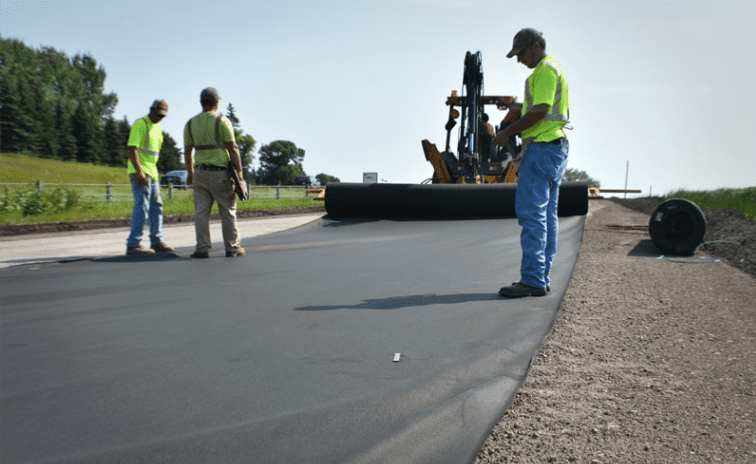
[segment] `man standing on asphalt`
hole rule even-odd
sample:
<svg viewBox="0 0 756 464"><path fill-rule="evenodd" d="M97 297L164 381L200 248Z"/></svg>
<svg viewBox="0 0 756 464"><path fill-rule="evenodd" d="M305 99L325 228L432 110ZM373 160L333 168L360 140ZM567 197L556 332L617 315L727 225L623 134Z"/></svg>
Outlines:
<svg viewBox="0 0 756 464"><path fill-rule="evenodd" d="M564 126L569 122L568 85L562 69L555 59L546 54L546 45L542 33L526 27L515 35L512 49L506 57L517 56L518 61L534 71L526 80L524 102L513 109L521 108L521 118L497 134L494 140L495 144L502 145L513 136L522 133L524 156L518 172L519 177L514 208L522 228L521 237L522 256L520 281L500 289L499 294L504 297L545 296L549 290L551 266L557 249L558 227L557 209L559 189L567 164L569 145L563 130Z"/></svg>
<svg viewBox="0 0 756 464"><path fill-rule="evenodd" d="M245 256L245 250L241 247L236 215L236 195L233 182L228 171L231 161L241 180L243 177L240 153L236 143L231 122L225 117L217 112L220 96L215 88L209 87L201 91L200 101L204 111L188 121L184 129L185 159L188 176L188 185L193 185L195 210L196 251L190 256L194 258L208 258L211 245L209 222L213 202L217 201L221 218L223 239L227 258ZM192 155L196 149L196 160Z"/></svg>
<svg viewBox="0 0 756 464"><path fill-rule="evenodd" d="M164 99L154 100L149 115L136 121L131 129L127 144L128 161L127 172L130 178L134 200L130 235L127 240L127 254L148 254L158 252L170 252L174 249L164 243L162 230L163 216L163 204L161 196L157 164L159 153L163 143L163 134L159 122L167 115L168 105ZM151 248L145 248L141 246L144 223L148 218L150 223L150 236Z"/></svg>

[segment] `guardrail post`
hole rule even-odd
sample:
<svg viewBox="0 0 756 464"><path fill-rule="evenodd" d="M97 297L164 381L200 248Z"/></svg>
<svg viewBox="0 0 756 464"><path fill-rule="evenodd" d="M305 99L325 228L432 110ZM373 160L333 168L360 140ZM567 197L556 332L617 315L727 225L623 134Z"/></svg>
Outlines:
<svg viewBox="0 0 756 464"><path fill-rule="evenodd" d="M112 183L110 182L109 181L106 185L106 200L107 202L111 202L112 196Z"/></svg>
<svg viewBox="0 0 756 464"><path fill-rule="evenodd" d="M37 185L38 191L42 191L44 183L42 180L38 180L37 183Z"/></svg>
<svg viewBox="0 0 756 464"><path fill-rule="evenodd" d="M168 183L168 189L169 199L173 199L173 185L172 183Z"/></svg>
<svg viewBox="0 0 756 464"><path fill-rule="evenodd" d="M280 200L280 185L281 185L280 181L279 181L276 187L276 200Z"/></svg>

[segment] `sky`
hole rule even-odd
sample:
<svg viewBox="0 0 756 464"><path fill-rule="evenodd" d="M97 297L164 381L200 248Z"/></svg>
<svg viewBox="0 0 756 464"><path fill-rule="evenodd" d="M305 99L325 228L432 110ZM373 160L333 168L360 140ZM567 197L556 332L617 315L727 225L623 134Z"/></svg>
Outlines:
<svg viewBox="0 0 756 464"><path fill-rule="evenodd" d="M304 169L308 175L329 174L345 182L361 182L364 172L377 172L381 183L421 183L434 172L424 156L421 141L426 138L444 150L448 109L445 102L453 89L461 93L465 53L481 51L485 95L508 95L523 98L524 81L532 71L506 56L516 31L529 26L544 32L548 53L559 61L569 82L572 131L568 131L570 150L568 167L583 171L607 189L641 189L644 195L664 195L680 190L756 187L756 54L755 1L624 1L394 0L258 0L251 2L53 0L45 1L0 1L0 37L17 39L36 49L47 45L72 57L78 53L88 53L107 71L105 90L118 95L115 117L133 121L147 114L152 100L164 97L171 106L162 128L181 144L185 121L200 112L199 95L204 87L216 87L221 95L220 109L224 113L231 102L244 132L258 140L257 148L277 140L288 140L305 150ZM506 115L493 107L485 107L494 125Z"/></svg>

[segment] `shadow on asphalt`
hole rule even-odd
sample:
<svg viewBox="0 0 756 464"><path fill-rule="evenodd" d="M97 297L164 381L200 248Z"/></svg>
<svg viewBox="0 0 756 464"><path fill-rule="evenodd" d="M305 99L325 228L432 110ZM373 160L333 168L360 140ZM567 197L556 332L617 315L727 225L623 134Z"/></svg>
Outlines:
<svg viewBox="0 0 756 464"><path fill-rule="evenodd" d="M180 256L174 253L168 253L164 252L160 253L137 255L124 255L107 257L103 258L91 259L92 262L105 263L128 263L151 262L173 261L180 260L189 260L192 258Z"/></svg>
<svg viewBox="0 0 756 464"><path fill-rule="evenodd" d="M474 293L471 294L434 295L436 294L404 296L378 299L372 299L366 300L359 304L351 305L334 305L310 306L295 308L295 310L304 311L318 311L342 309L360 309L391 310L422 306L450 304L459 304L482 301L496 300L501 299L496 293Z"/></svg>

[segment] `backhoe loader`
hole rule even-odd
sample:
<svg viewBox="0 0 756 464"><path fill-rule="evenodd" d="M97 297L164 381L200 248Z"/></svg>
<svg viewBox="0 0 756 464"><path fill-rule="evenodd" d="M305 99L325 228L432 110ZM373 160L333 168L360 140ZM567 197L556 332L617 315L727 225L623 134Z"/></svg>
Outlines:
<svg viewBox="0 0 756 464"><path fill-rule="evenodd" d="M482 58L479 51L474 54L468 51L464 61L463 93L460 97L454 90L445 103L449 106L449 116L445 128L447 132L445 150L440 153L436 145L424 139L422 144L426 159L433 165L434 173L430 181L434 183L517 183L517 172L512 161L520 149L519 137L513 137L502 147L494 147L484 115L484 105L494 105L499 109L505 109L517 101L515 96L483 96L483 83ZM519 111L510 110L496 131L500 130L513 123L519 118ZM451 131L457 124L459 119L459 135L456 155L451 148Z"/></svg>

